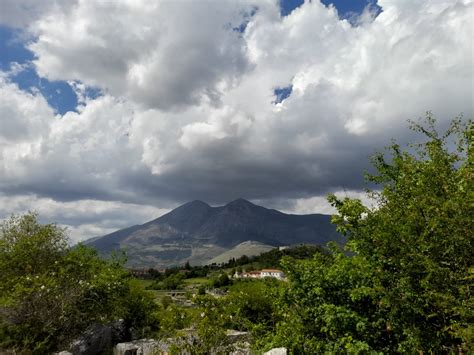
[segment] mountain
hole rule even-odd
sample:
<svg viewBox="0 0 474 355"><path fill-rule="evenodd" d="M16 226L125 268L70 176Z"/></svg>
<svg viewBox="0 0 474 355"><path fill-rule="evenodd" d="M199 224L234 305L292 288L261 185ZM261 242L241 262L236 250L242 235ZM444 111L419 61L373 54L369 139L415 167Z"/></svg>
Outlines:
<svg viewBox="0 0 474 355"><path fill-rule="evenodd" d="M246 241L252 241L273 246L291 245L305 243L323 245L330 241L343 242L343 237L335 231L335 226L330 223L330 216L317 214L305 215L293 215L262 207L243 199L238 199L224 206L212 207L201 201L194 201L187 203L152 221L120 230L110 234L88 240L85 244L92 246L105 256L116 250L125 249L127 253L129 266L160 267L182 264L188 261L192 264L202 264Z"/></svg>
<svg viewBox="0 0 474 355"><path fill-rule="evenodd" d="M276 247L269 245L254 241L245 241L217 256L205 263L208 264L219 264L228 262L229 260L233 258L237 259L245 255L249 257L256 256L269 251Z"/></svg>

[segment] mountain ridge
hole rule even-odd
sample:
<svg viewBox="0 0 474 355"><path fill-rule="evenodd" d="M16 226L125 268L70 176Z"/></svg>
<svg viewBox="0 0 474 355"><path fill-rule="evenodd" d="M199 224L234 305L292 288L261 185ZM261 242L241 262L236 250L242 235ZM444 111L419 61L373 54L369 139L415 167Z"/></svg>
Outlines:
<svg viewBox="0 0 474 355"><path fill-rule="evenodd" d="M220 206L213 207L205 202L198 200L190 201L155 219L140 225L133 226L99 237L92 238L84 243L97 249L99 253L106 256L115 250L126 249L130 266L156 267L165 267L184 263L188 261L194 264L202 264L244 242L249 240L277 247L302 243L324 245L329 241L344 242L342 237L330 222L330 216L318 214L301 215L289 214L260 206L241 198Z"/></svg>

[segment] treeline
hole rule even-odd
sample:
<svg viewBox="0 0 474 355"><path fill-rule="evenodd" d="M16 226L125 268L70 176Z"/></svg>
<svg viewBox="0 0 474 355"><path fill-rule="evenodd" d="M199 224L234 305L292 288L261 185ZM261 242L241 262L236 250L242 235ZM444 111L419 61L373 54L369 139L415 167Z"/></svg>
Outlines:
<svg viewBox="0 0 474 355"><path fill-rule="evenodd" d="M209 287L213 288L227 286L231 285L231 278L236 272L251 271L266 268L281 268L281 260L285 257L290 257L297 260L312 258L315 253L325 253L329 252L320 246L312 245L298 245L280 250L277 248L256 256L249 257L244 255L236 259L232 258L227 263L196 266L191 266L188 261L184 266L171 267L161 271L153 268L148 269L145 273L140 272L139 278L151 279L155 281L146 287L147 289L166 290L176 290L184 287L184 280L196 278L209 278Z"/></svg>
<svg viewBox="0 0 474 355"><path fill-rule="evenodd" d="M249 271L266 268L280 268L281 264L280 263L283 257L287 256L296 259L307 259L312 257L316 253L326 252L324 248L316 245L305 244L303 245L293 246L280 249L276 248L258 255L249 257L245 255L238 258L232 258L227 262L218 266L225 269L234 268L241 270Z"/></svg>
<svg viewBox="0 0 474 355"><path fill-rule="evenodd" d="M277 248L268 251L255 256L248 256L244 255L238 258L231 258L228 262L219 264L201 265L191 266L188 261L185 265L167 268L161 271L150 267L146 272L136 276L142 278L146 278L161 281L177 274L182 274L184 279L200 277L206 277L215 271L227 270L232 274L236 271L250 271L265 268L280 268L282 258L286 256L296 259L306 259L310 258L316 253L327 253L326 249L316 245L304 244L306 245L291 246L281 250Z"/></svg>

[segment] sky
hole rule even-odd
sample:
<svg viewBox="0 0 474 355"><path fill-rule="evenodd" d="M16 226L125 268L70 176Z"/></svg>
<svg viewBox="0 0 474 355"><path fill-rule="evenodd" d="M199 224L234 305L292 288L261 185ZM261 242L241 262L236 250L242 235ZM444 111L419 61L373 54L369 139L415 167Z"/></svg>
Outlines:
<svg viewBox="0 0 474 355"><path fill-rule="evenodd" d="M417 120L431 110L442 130L454 116L473 117L474 5L473 0L325 0L159 1L137 0L1 0L0 5L0 219L31 210L38 212L42 221L55 222L68 228L72 243L156 218L184 202L199 199L218 206L240 197L291 213L332 213L325 196L330 192L364 199L364 171L370 170L368 157L390 143L392 137L402 144L418 139L408 129L407 119Z"/></svg>

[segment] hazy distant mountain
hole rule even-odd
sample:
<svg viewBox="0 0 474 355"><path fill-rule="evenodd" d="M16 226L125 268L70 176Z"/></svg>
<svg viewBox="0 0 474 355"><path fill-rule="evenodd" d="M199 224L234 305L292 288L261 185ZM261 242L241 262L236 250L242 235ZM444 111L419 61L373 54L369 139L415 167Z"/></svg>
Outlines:
<svg viewBox="0 0 474 355"><path fill-rule="evenodd" d="M189 260L191 264L202 264L246 241L253 241L273 246L291 245L303 243L320 244L325 244L329 241L343 242L342 236L336 232L335 227L330 222L330 216L317 214L307 215L292 215L259 206L243 199L239 199L219 207L212 207L201 201L189 202L154 220L141 225L129 227L101 237L96 237L85 242L89 245L94 247L103 255L109 255L113 250L126 249L129 260L128 264L132 266L150 266L159 267L182 264Z"/></svg>

